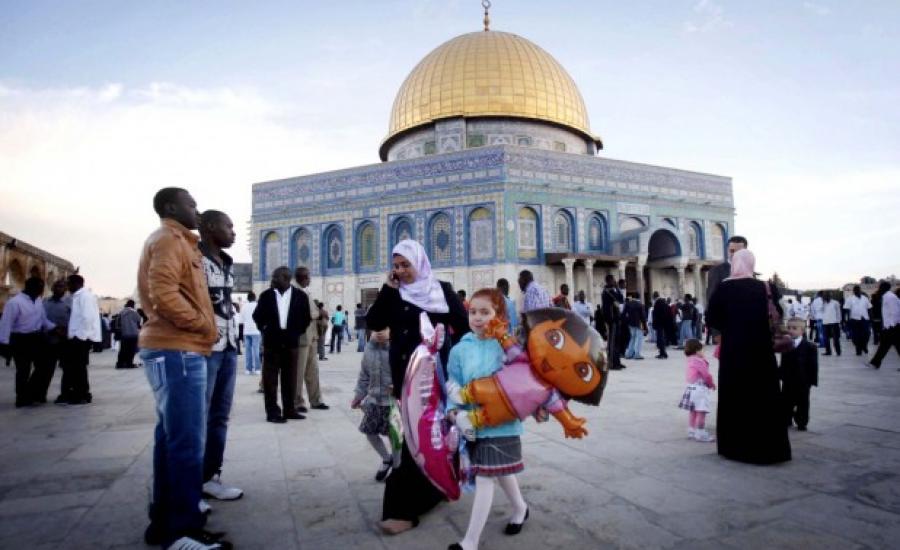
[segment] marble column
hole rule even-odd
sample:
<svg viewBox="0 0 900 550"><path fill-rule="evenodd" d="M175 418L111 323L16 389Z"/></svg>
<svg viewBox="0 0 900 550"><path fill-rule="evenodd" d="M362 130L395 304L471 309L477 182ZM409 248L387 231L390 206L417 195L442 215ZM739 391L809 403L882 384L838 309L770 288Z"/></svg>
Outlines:
<svg viewBox="0 0 900 550"><path fill-rule="evenodd" d="M574 298L575 289L574 282L574 264L576 260L572 258L566 258L561 260L565 268L565 274L566 284L568 285L570 293L570 303Z"/></svg>
<svg viewBox="0 0 900 550"><path fill-rule="evenodd" d="M686 265L682 264L676 265L678 282L677 283L677 291L678 295L677 298L683 297L685 293L685 273Z"/></svg>
<svg viewBox="0 0 900 550"><path fill-rule="evenodd" d="M696 301L701 302L705 302L705 298L705 294L702 288L701 266L698 262L692 265L694 285L695 297ZM705 303L703 304L705 307Z"/></svg>
<svg viewBox="0 0 900 550"><path fill-rule="evenodd" d="M586 273L586 277L587 291L585 292L586 296L586 300L594 304L594 291L593 274L594 260L586 259L584 261Z"/></svg>
<svg viewBox="0 0 900 550"><path fill-rule="evenodd" d="M644 271L646 263L646 256L638 256L636 264L637 285L638 289L639 299L643 304L646 298L645 293Z"/></svg>
<svg viewBox="0 0 900 550"><path fill-rule="evenodd" d="M626 268L629 260L620 260L618 263L618 275L617 279L626 279Z"/></svg>

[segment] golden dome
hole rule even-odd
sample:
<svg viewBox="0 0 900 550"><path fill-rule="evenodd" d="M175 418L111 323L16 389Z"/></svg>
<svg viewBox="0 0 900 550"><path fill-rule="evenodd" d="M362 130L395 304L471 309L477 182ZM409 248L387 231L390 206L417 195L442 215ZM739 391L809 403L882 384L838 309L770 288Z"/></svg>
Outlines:
<svg viewBox="0 0 900 550"><path fill-rule="evenodd" d="M514 117L545 121L571 129L600 145L599 139L591 135L584 101L573 79L553 57L535 44L514 34L494 31L481 31L461 35L446 42L427 55L407 76L395 98L390 119L389 132L381 147L381 157L385 159L388 146L399 134L416 127L449 117Z"/></svg>

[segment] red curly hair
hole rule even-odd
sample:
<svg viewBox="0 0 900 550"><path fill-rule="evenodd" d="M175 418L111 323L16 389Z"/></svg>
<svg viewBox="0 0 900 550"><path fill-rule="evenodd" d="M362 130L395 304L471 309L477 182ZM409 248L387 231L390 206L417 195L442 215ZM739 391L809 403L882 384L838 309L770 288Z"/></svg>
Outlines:
<svg viewBox="0 0 900 550"><path fill-rule="evenodd" d="M475 292L470 299L470 302L476 298L483 298L488 300L491 304L496 314L496 317L506 322L509 322L506 306L506 302L504 294L499 289L493 288L482 288Z"/></svg>

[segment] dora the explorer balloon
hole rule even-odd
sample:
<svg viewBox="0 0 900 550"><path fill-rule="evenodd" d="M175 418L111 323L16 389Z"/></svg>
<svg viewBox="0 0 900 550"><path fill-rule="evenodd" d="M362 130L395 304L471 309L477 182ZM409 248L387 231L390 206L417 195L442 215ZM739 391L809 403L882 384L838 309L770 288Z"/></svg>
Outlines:
<svg viewBox="0 0 900 550"><path fill-rule="evenodd" d="M559 308L545 308L526 313L527 354L507 331L507 323L494 319L485 330L485 337L497 337L506 353L506 362L503 368L491 376L474 380L464 387L448 387L449 398L456 402L475 405L468 413L457 417L457 424L467 438L474 436L474 429L501 424L517 418L523 420L543 406L563 425L566 437L581 438L588 433L584 426L587 420L573 415L567 407L567 399L598 406L605 385L608 371L601 336L574 312Z"/></svg>

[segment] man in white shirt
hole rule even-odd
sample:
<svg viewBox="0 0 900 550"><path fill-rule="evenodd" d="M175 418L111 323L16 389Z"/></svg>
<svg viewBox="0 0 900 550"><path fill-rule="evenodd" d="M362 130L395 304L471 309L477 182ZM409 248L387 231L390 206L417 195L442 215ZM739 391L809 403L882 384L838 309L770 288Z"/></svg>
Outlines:
<svg viewBox="0 0 900 550"><path fill-rule="evenodd" d="M815 326L816 334L817 338L814 340L818 342L819 347L825 347L823 316L824 306L823 291L818 291L814 300L812 301L810 309L811 318Z"/></svg>
<svg viewBox="0 0 900 550"><path fill-rule="evenodd" d="M64 377L68 386L61 389L67 404L74 405L92 403L87 369L91 347L102 340L100 313L97 299L88 289L84 288L84 278L76 273L67 278L67 285L72 298L71 315L68 326L68 341L63 363Z"/></svg>
<svg viewBox="0 0 900 550"><path fill-rule="evenodd" d="M878 292L881 296L882 304L882 313L883 327L878 348L870 363L871 366L878 369L891 346L894 346L900 356L900 299L895 292L892 291L890 283L886 281L881 281Z"/></svg>
<svg viewBox="0 0 900 550"><path fill-rule="evenodd" d="M260 352L260 333L253 318L253 314L257 305L255 292L250 291L247 297L248 301L241 307L240 314L241 322L243 326L245 366L246 374L257 374L261 371Z"/></svg>
<svg viewBox="0 0 900 550"><path fill-rule="evenodd" d="M848 322L852 340L856 349L856 355L859 356L864 353L868 354L867 346L869 338L869 311L871 304L868 297L861 293L861 289L859 285L853 286L853 294L845 300L844 309L848 311L849 320Z"/></svg>

